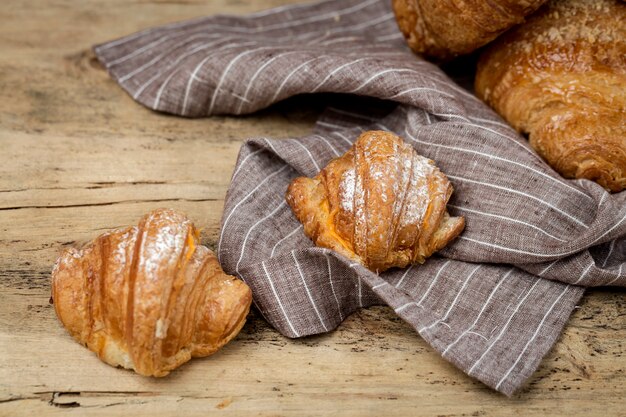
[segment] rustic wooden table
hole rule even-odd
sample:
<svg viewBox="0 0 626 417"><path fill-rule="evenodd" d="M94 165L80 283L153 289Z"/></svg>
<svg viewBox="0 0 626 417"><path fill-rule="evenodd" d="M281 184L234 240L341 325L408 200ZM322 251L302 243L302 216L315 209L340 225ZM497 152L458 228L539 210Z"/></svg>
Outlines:
<svg viewBox="0 0 626 417"><path fill-rule="evenodd" d="M372 308L353 315L332 334L296 340L283 338L254 313L237 339L213 357L194 360L164 379L150 379L107 366L69 337L56 318L49 300L49 272L61 248L89 239L108 229L134 223L144 212L164 205L185 211L203 230L202 240L210 246L215 244L225 194L239 147L245 137L264 135L275 137L299 136L309 131L324 102L325 98L298 98L249 117L190 120L153 113L136 104L104 73L89 51L90 45L157 24L214 13L244 13L283 4L294 0L188 0L182 1L4 0L0 9L0 305L0 415L32 415L70 413L77 415L297 415L473 415L551 415L626 415L626 292L618 289L589 290L558 343L523 390L510 399L488 389L448 364L387 308Z"/></svg>

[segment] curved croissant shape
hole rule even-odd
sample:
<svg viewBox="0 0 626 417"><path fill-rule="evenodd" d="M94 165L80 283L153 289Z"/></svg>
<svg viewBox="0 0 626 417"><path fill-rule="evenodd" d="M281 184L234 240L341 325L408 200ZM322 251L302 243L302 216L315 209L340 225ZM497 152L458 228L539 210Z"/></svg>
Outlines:
<svg viewBox="0 0 626 417"><path fill-rule="evenodd" d="M299 177L293 180L288 189L286 199L299 221L303 223L305 234L319 246L332 249L378 273L392 267L404 267L412 263L421 263L434 252L444 247L462 231L465 223L463 217L450 217L446 210L446 204L454 190L445 175L435 166L434 162L417 154L413 148L396 135L382 131L371 131L363 133L344 155L333 160L314 178Z"/></svg>
<svg viewBox="0 0 626 417"><path fill-rule="evenodd" d="M502 36L489 47L480 58L475 86L477 94L489 104L519 131L528 134L531 146L559 173L567 178L584 178L595 181L610 191L617 192L626 189L626 3L618 0L565 0L550 2L523 25Z"/></svg>
<svg viewBox="0 0 626 417"><path fill-rule="evenodd" d="M251 292L246 284L223 272L214 254L207 248L198 244L199 233L185 216L172 210L159 209L143 217L139 225L101 235L82 249L68 249L59 257L52 273L52 296L57 315L72 336L110 365L133 369L139 374L149 376L164 376L193 357L209 356L235 336L244 324L251 302Z"/></svg>
<svg viewBox="0 0 626 417"><path fill-rule="evenodd" d="M524 21L525 17L541 6L547 0L462 0L393 0L392 3L398 25L412 50L420 54L442 60L469 53L491 41L511 27Z"/></svg>

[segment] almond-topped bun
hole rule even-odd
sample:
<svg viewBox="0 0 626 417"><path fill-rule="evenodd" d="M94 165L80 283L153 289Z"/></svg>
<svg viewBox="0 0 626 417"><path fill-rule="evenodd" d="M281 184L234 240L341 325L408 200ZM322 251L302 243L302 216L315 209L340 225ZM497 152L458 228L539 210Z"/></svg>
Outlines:
<svg viewBox="0 0 626 417"><path fill-rule="evenodd" d="M626 189L626 2L617 0L555 0L550 2L525 23L504 35L487 47L479 61L475 85L475 92L519 131L528 135L531 146L563 177L593 180L610 191L617 192Z"/></svg>
<svg viewBox="0 0 626 417"><path fill-rule="evenodd" d="M57 261L52 274L52 296L57 316L72 336L110 365L124 367L146 376L163 376L192 358L211 355L237 335L244 323L251 303L251 291L245 283L223 272L213 252L198 243L199 232L184 215L173 210L159 209L144 216L139 225L103 234L80 250L72 248L65 251Z"/></svg>
<svg viewBox="0 0 626 417"><path fill-rule="evenodd" d="M452 0L392 0L393 7L398 25L412 50L417 53L438 60L446 60L459 55L467 54L488 43L513 26L523 22L524 18L539 8L547 0L466 0L462 1Z"/></svg>
<svg viewBox="0 0 626 417"><path fill-rule="evenodd" d="M464 218L448 216L446 205L453 191L452 187L446 176L436 167L433 161L421 156L398 136L385 131L369 131L363 133L344 155L333 160L314 178L299 177L293 180L288 189L286 199L299 221L303 223L305 234L319 246L332 249L378 273L392 267L404 267L413 263L421 263L436 251L441 249L461 233L465 226Z"/></svg>

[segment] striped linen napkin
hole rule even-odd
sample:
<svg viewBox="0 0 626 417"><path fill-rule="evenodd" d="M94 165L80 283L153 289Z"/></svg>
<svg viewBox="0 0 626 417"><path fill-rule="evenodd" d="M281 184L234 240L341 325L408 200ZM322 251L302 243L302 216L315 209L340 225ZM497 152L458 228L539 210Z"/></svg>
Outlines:
<svg viewBox="0 0 626 417"><path fill-rule="evenodd" d="M322 92L345 93L324 113L310 136L290 140L249 139L242 146L226 199L217 254L225 270L245 280L253 290L255 305L267 320L286 337L298 337L331 331L355 310L375 304L387 304L442 355L472 377L509 396L535 371L540 361L555 342L586 286L626 285L626 193L610 194L591 181L561 179L529 146L527 141L469 92L452 81L438 67L414 56L405 46L387 0L331 0L315 4L287 6L243 17L213 16L151 29L95 47L96 54L114 79L137 101L154 110L188 117L249 113L296 94ZM363 129L387 129L406 139L422 155L434 160L455 186L448 211L467 220L467 228L455 242L422 265L375 274L332 251L313 246L283 198L289 181L300 175L313 176L332 159L345 152Z"/></svg>

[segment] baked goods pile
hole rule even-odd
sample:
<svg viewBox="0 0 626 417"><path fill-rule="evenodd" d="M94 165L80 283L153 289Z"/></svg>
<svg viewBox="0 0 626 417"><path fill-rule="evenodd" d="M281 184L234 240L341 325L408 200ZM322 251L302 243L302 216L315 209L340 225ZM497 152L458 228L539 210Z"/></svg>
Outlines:
<svg viewBox="0 0 626 417"><path fill-rule="evenodd" d="M97 354L101 360L111 365L135 370L140 375L162 377L192 358L211 355L235 337L245 322L252 299L250 290L245 283L223 272L214 254L206 247L198 244L198 231L185 216L172 210L158 209L144 216L138 225L103 234L79 250L72 248L66 250L57 261L52 273L52 298L57 315L70 334L79 342Z"/></svg>
<svg viewBox="0 0 626 417"><path fill-rule="evenodd" d="M428 57L444 59L471 52L490 41L515 24L521 23L499 37L482 51L478 65L475 83L476 94L491 106L518 131L528 135L531 146L563 177L594 180L609 191L618 192L626 189L626 23L626 2L618 0L552 0L540 7L544 1L520 0L476 1L394 0L393 4L399 25L413 50Z"/></svg>
<svg viewBox="0 0 626 417"><path fill-rule="evenodd" d="M396 135L383 131L369 131L363 133L344 155L333 160L314 178L300 177L293 180L287 191L287 200L297 218L303 223L305 234L319 246L332 249L376 272L380 272L393 267L405 267L410 264L421 263L435 252L441 249L462 232L465 225L464 218L450 216L445 208L453 189L446 176L436 167L433 161L417 154L413 147L405 143Z"/></svg>
<svg viewBox="0 0 626 417"><path fill-rule="evenodd" d="M551 166L567 178L587 178L616 193L626 188L626 2L615 0L517 0L477 1L393 0L399 25L414 51L439 60L449 59L487 45L479 61L476 79L476 93L519 131L528 134L531 145ZM214 253L199 243L199 233L188 218L172 210L160 209L147 214L138 225L106 233L80 249L68 249L60 256L52 273L52 296L57 316L73 337L111 365L132 369L144 376L164 376L193 357L209 356L230 341L243 327L253 298L246 283L224 273ZM294 178L287 191L286 200L307 235L317 246L331 249L377 273L393 268L422 263L457 237L465 228L465 219L448 215L446 207L454 188L432 161L417 154L414 148L390 132L369 131L363 133L346 153L329 162L314 178Z"/></svg>

